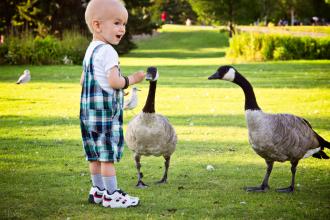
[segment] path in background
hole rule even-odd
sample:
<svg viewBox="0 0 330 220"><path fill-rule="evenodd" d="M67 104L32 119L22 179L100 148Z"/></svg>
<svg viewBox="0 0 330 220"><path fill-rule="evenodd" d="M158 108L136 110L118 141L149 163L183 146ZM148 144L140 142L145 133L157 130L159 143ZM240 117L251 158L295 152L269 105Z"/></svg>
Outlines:
<svg viewBox="0 0 330 220"><path fill-rule="evenodd" d="M272 34L284 34L296 36L301 36L320 37L330 37L330 34L326 33L317 32L309 31L305 31L293 30L289 28L285 27L268 27L250 26L252 27L246 26L239 26L238 29L245 32L256 32Z"/></svg>

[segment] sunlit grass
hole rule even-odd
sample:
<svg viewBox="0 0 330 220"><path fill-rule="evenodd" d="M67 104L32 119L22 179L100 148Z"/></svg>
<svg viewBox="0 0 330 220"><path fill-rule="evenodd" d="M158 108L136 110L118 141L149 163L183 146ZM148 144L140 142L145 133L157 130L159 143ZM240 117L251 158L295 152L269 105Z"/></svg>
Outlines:
<svg viewBox="0 0 330 220"><path fill-rule="evenodd" d="M124 210L112 210L90 205L86 201L90 184L87 164L84 160L78 121L80 89L79 80L81 72L81 66L0 66L0 186L2 197L0 205L0 218L47 219L213 219L327 219L329 207L330 189L329 162L310 158L300 161L297 173L297 193L286 195L275 193L274 188L288 186L291 176L289 163L276 163L270 180L271 190L263 194L246 193L242 188L248 185L256 185L261 183L265 170L264 160L255 154L248 142L244 113L244 96L242 90L234 84L223 81L208 81L207 77L213 73L219 65L231 63L219 55L226 48L226 38L213 28L166 26L159 35L147 41L139 42L140 48L121 58L121 67L125 75L153 64L159 68L160 77L158 83L156 99L156 111L166 116L174 126L178 135L178 145L171 162L168 185L159 186L152 183L162 178L163 158L142 157L142 168L145 182L151 186L144 190L135 189L136 171L131 152L126 148L122 162L117 164L119 186L130 193L139 196L142 202L139 208ZM270 113L292 113L307 119L318 133L329 141L330 137L330 61L288 61L290 62L244 63L236 64L237 69L250 80L254 87L258 102L263 110ZM135 111L125 112L125 129L128 121L142 109L148 90L148 83L144 82L139 85L139 104ZM15 85L16 79L25 68L30 68L32 75L32 81L24 85ZM177 39L178 36L189 36L188 43L184 44ZM212 164L216 169L210 172L205 169L208 164ZM199 43L201 35L205 35L203 44ZM179 35L188 31L189 35Z"/></svg>

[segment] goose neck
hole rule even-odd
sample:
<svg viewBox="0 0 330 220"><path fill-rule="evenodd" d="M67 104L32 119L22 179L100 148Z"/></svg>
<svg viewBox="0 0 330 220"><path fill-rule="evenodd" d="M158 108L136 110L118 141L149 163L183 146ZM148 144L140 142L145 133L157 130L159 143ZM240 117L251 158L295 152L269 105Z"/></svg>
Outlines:
<svg viewBox="0 0 330 220"><path fill-rule="evenodd" d="M155 113L155 97L157 81L150 81L149 84L149 89L147 99L144 107L143 110L144 113Z"/></svg>
<svg viewBox="0 0 330 220"><path fill-rule="evenodd" d="M236 73L234 83L240 86L242 89L244 93L245 97L245 110L261 110L257 103L255 94L252 86L247 79L237 72Z"/></svg>

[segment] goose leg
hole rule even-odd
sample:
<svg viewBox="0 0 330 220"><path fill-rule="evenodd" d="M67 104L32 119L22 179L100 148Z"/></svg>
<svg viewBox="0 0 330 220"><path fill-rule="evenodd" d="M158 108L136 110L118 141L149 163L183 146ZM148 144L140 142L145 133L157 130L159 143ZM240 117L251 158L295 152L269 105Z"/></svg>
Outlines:
<svg viewBox="0 0 330 220"><path fill-rule="evenodd" d="M298 161L291 161L291 171L292 175L291 184L290 186L286 188L282 188L276 189L277 192L281 192L286 193L294 192L295 180L295 176L296 170L298 163Z"/></svg>
<svg viewBox="0 0 330 220"><path fill-rule="evenodd" d="M265 176L261 185L256 187L245 187L245 190L248 192L266 192L269 188L268 182L270 175L272 171L274 162L272 161L266 161L267 166L267 170Z"/></svg>
<svg viewBox="0 0 330 220"><path fill-rule="evenodd" d="M149 185L147 185L142 181L143 176L142 172L140 172L141 165L140 160L141 156L139 155L135 155L135 162L137 170L138 178L138 183L135 185L139 188L145 188Z"/></svg>
<svg viewBox="0 0 330 220"><path fill-rule="evenodd" d="M164 156L165 162L164 164L165 166L164 174L161 180L157 182L159 184L168 182L167 181L167 175L169 167L170 161L170 156Z"/></svg>

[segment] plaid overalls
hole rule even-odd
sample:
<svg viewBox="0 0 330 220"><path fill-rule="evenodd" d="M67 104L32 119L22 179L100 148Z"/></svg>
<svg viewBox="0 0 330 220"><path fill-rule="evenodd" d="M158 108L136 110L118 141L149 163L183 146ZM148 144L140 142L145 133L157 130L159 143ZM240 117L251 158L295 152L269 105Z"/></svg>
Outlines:
<svg viewBox="0 0 330 220"><path fill-rule="evenodd" d="M95 47L89 60L84 60L83 64L84 74L84 78L81 95L80 108L80 121L83 144L87 161L93 161L112 162L119 161L122 156L124 142L122 125L123 123L123 94L122 90L112 90L110 93L103 90L95 79L94 75L93 58L95 51L106 44L102 44Z"/></svg>

